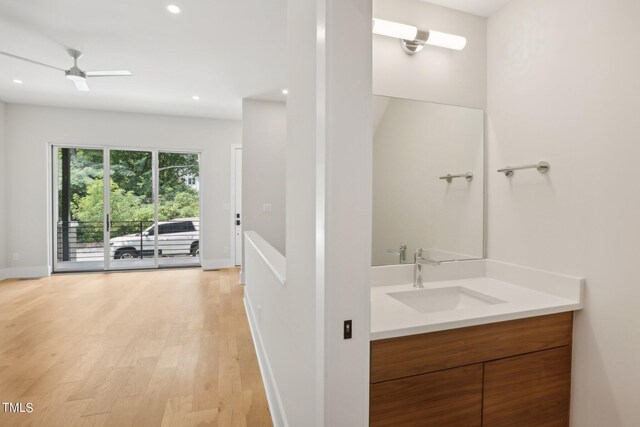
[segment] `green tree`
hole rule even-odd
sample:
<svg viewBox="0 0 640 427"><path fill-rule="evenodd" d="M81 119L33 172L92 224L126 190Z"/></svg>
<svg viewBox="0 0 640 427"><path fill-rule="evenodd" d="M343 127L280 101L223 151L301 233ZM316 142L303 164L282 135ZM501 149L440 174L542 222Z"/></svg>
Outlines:
<svg viewBox="0 0 640 427"><path fill-rule="evenodd" d="M199 194L194 190L191 189L186 191L177 193L174 197L170 198L161 197L159 208L159 220L170 220L176 218L199 217Z"/></svg>
<svg viewBox="0 0 640 427"><path fill-rule="evenodd" d="M138 232L152 222L154 213L153 205L143 203L143 199L130 191L126 191L118 186L112 179L110 185L110 219L114 227L114 234L127 234L131 232ZM86 196L82 197L78 194L74 194L72 206L73 217L81 223L79 229L80 239L84 242L98 242L103 239L103 179L97 179L87 186ZM134 224L130 221L137 221L141 224Z"/></svg>
<svg viewBox="0 0 640 427"><path fill-rule="evenodd" d="M152 157L150 152L121 150L112 150L110 156L111 178L124 190L133 193L150 201L152 196ZM158 166L160 187L159 191L160 195L169 198L178 193L192 190L185 181L186 177L199 178L198 154L160 152ZM87 187L96 179L103 178L103 151L95 149L69 149L71 161L71 194L76 194L83 198L87 193ZM59 171L59 189L61 185L61 171ZM62 148L57 155L61 160Z"/></svg>
<svg viewBox="0 0 640 427"><path fill-rule="evenodd" d="M144 202L151 202L152 196L152 154L148 152L120 150L113 150L110 154L110 167L111 179L118 183L118 186L126 192L130 192L145 199Z"/></svg>
<svg viewBox="0 0 640 427"><path fill-rule="evenodd" d="M114 150L110 152L110 197L112 230L112 236L139 232L144 227L151 225L154 217L154 210L152 194L152 157L150 152ZM62 150L69 150L71 166L70 172L71 214L72 220L80 222L79 237L83 242L100 242L103 238L103 188L104 170L103 166L104 152L98 149L64 148L57 151L60 160L62 156ZM186 178L199 178L198 154L160 152L158 157L159 193L159 220L168 220L183 217L199 217L199 193L186 182ZM58 189L62 184L62 174L60 170Z"/></svg>
<svg viewBox="0 0 640 427"><path fill-rule="evenodd" d="M77 194L81 196L86 195L86 189L94 180L103 178L102 150L70 149L71 168L70 170L71 194Z"/></svg>
<svg viewBox="0 0 640 427"><path fill-rule="evenodd" d="M131 191L126 191L122 188L112 179L110 183L110 220L112 224L112 236L139 233L149 226L153 224L154 212L154 207L152 203L146 203L144 198L136 195ZM72 206L72 214L74 219L80 222L79 237L82 242L100 242L103 238L103 179L96 179L87 186L85 196L74 194ZM159 220L164 221L178 218L199 217L199 195L194 189L189 190L174 194L170 197L160 197L158 216Z"/></svg>
<svg viewBox="0 0 640 427"><path fill-rule="evenodd" d="M198 154L176 153L167 153L163 152L159 154L159 182L160 186L159 191L161 197L171 198L180 193L192 190L185 182L185 177L199 178Z"/></svg>

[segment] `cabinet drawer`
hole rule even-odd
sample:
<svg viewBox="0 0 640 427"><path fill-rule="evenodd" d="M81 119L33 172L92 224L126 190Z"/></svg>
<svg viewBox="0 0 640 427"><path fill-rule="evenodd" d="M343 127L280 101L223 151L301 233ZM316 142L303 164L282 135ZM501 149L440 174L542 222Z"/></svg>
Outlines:
<svg viewBox="0 0 640 427"><path fill-rule="evenodd" d="M568 427L571 383L571 353L570 346L558 348L491 362L485 364L484 381L483 427Z"/></svg>
<svg viewBox="0 0 640 427"><path fill-rule="evenodd" d="M370 385L370 426L411 427L476 427L481 425L483 368L482 364L468 366Z"/></svg>
<svg viewBox="0 0 640 427"><path fill-rule="evenodd" d="M375 383L463 366L567 345L571 344L573 312L556 314L489 324L403 337L371 341L371 383Z"/></svg>

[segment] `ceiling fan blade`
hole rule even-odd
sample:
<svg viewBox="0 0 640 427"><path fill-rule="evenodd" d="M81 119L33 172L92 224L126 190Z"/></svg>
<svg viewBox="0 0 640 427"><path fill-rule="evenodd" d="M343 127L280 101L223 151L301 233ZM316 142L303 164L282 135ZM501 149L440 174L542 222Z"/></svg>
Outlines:
<svg viewBox="0 0 640 427"><path fill-rule="evenodd" d="M16 59L21 60L35 64L51 68L62 71L66 71L64 69L47 64L19 56L12 54L6 52L0 51L0 54L9 57Z"/></svg>
<svg viewBox="0 0 640 427"><path fill-rule="evenodd" d="M80 91L85 92L89 92L90 90L88 85L87 84L86 79L74 79L71 81L73 81L75 85L77 90Z"/></svg>
<svg viewBox="0 0 640 427"><path fill-rule="evenodd" d="M132 73L128 70L113 70L111 71L88 71L85 73L87 77L104 77L125 76L132 76Z"/></svg>

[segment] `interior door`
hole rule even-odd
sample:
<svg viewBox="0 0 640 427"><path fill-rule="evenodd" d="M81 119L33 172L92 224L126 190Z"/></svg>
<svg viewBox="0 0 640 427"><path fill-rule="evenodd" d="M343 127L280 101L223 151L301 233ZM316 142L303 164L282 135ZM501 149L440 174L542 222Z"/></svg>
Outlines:
<svg viewBox="0 0 640 427"><path fill-rule="evenodd" d="M242 252L243 254L242 245L243 241L242 236L242 160L242 148L235 148L235 199L234 203L235 207L235 265L240 266L242 263Z"/></svg>

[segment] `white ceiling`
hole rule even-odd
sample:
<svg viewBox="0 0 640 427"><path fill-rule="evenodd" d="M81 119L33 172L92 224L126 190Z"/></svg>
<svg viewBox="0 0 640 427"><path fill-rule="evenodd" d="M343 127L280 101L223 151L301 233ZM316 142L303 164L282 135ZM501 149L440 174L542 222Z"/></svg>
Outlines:
<svg viewBox="0 0 640 427"><path fill-rule="evenodd" d="M481 16L488 17L496 12L511 0L420 0L422 1L470 13Z"/></svg>
<svg viewBox="0 0 640 427"><path fill-rule="evenodd" d="M89 79L90 93L77 92L71 82L59 71L0 56L0 99L9 102L205 117L240 119L242 98L269 95L285 98L280 92L286 85L286 0L35 0L0 0L0 51L8 52L67 69L73 64L65 48L74 48L84 52L78 66L85 70L129 69L135 74L131 77L99 78ZM173 16L165 8L170 3L180 6L183 12ZM23 80L23 85L13 84L13 79ZM193 101L192 95L199 95L200 101Z"/></svg>

